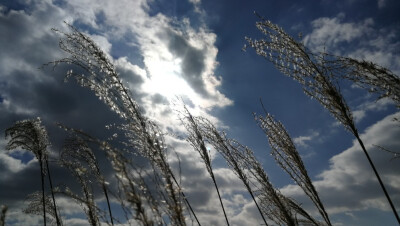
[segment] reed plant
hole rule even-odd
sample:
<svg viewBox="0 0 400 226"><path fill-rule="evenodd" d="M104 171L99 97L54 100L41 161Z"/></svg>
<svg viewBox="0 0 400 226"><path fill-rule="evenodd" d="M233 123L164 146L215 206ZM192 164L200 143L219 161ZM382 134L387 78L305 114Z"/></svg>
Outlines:
<svg viewBox="0 0 400 226"><path fill-rule="evenodd" d="M55 67L60 64L72 64L79 67L85 73L78 73L71 70L67 71L66 79L73 77L81 86L90 88L96 95L126 122L120 127L127 140L126 145L133 150L149 160L153 167L158 169L165 181L165 189L168 199L166 203L172 216L172 222L177 225L185 225L183 210L181 199L185 200L187 205L199 224L198 220L169 165L166 155L166 147L162 133L156 124L144 116L140 110L139 106L134 100L118 75L114 66L103 51L87 36L77 30L72 26L67 24L70 30L70 34L56 29L52 29L56 32L62 35L59 45L62 50L69 54L70 56L50 63Z"/></svg>
<svg viewBox="0 0 400 226"><path fill-rule="evenodd" d="M78 194L72 190L68 187L59 190L61 191L59 192L71 198L81 205L86 215L90 225L95 226L100 225L99 217L97 210L97 206L94 199L93 190L92 186L90 182L91 180L91 176L87 167L82 165L77 159L71 159L69 155L68 151L63 151L61 155L60 161L60 165L68 169L78 183L81 189L81 194Z"/></svg>
<svg viewBox="0 0 400 226"><path fill-rule="evenodd" d="M86 142L80 137L75 135L71 135L65 139L64 144L63 150L60 157L60 165L66 166L68 168L76 168L74 170L80 169L80 170L84 171L86 176L93 176L95 180L100 186L104 194L106 199L109 217L112 226L114 224L107 187L107 183L102 173L101 173L99 165L94 154L92 150ZM84 189L85 197L87 192L90 189ZM92 214L92 210L88 206L89 211L88 213ZM90 219L94 219L96 218L90 215ZM81 185L84 187L87 185ZM77 178L79 181L81 179Z"/></svg>
<svg viewBox="0 0 400 226"><path fill-rule="evenodd" d="M41 125L41 118L36 118L36 119L17 121L13 126L5 130L6 137L10 137L6 147L7 150L12 150L17 148L21 148L25 150L32 152L35 156L39 163L41 176L42 203L42 210L44 225L46 225L46 206L45 183L45 176L47 173L51 188L51 192L53 204L54 212L53 210L57 225L62 225L58 215L57 208L54 195L48 162L48 152L47 148L50 144L47 132L44 126Z"/></svg>
<svg viewBox="0 0 400 226"><path fill-rule="evenodd" d="M184 110L181 115L182 115L181 121L185 127L188 134L187 139L191 145L200 155L212 180L218 196L224 215L227 225L230 225L222 200L218 186L215 177L212 166L211 158L209 152L209 151L206 147L205 141L199 127L200 125L196 122L194 117L189 111L185 105L183 105Z"/></svg>
<svg viewBox="0 0 400 226"><path fill-rule="evenodd" d="M27 204L26 206L23 210L24 213L34 215L43 215L43 211L42 207L45 206L46 218L46 222L48 222L52 225L57 225L61 224L62 226L62 222L59 218L57 223L57 221L58 213L55 212L56 208L53 205L53 201L50 195L45 195L45 205L43 205L43 201L42 194L39 192L35 192L33 193L28 195L26 199Z"/></svg>
<svg viewBox="0 0 400 226"><path fill-rule="evenodd" d="M194 118L190 115L191 122L193 127L196 127L197 131L200 136L205 138L208 143L225 159L228 165L243 183L245 187L251 196L257 208L260 213L263 220L264 224L268 225L266 220L256 200L247 175L243 170L241 163L241 157L238 150L232 145L230 140L228 140L225 133L220 133L216 128L210 121L205 118L201 117Z"/></svg>
<svg viewBox="0 0 400 226"><path fill-rule="evenodd" d="M246 37L249 46L255 50L258 55L262 56L269 61L280 71L284 74L292 78L301 84L306 95L316 100L325 108L355 137L364 153L378 181L398 223L400 224L400 218L381 178L376 168L361 139L353 118L352 112L341 93L337 78L346 78L351 80L360 85L365 85L372 86L372 91L382 93L381 97L391 97L398 105L399 85L399 77L386 70L374 64L343 57L339 57L332 59L332 56L324 52L320 53L313 53L300 42L285 32L282 28L275 24L258 16L261 21L256 23L257 28L265 35L265 39L256 40ZM248 47L245 45L244 50Z"/></svg>
<svg viewBox="0 0 400 226"><path fill-rule="evenodd" d="M269 143L272 149L271 152L277 163L282 169L286 171L289 176L300 186L305 193L311 200L317 208L324 220L327 225L332 225L330 221L329 217L319 196L309 176L305 166L291 138L286 130L282 124L274 119L269 113L264 117L260 116L256 117L260 127L261 127L268 138Z"/></svg>

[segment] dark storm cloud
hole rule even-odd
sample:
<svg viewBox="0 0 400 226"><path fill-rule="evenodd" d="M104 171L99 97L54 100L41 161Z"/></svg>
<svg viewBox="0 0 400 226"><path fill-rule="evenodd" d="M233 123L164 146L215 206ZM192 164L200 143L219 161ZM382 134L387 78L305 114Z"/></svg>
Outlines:
<svg viewBox="0 0 400 226"><path fill-rule="evenodd" d="M43 2L42 4L36 3L34 7L40 7L40 9L32 11L28 14L23 11L15 11L11 10L5 13L7 14L0 13L0 31L2 35L0 37L0 45L3 49L0 53L0 63L16 64L17 65L21 63L19 58L23 55L25 63L28 63L37 68L44 63L42 60L47 58L47 61L57 56L57 52L53 51L48 51L50 47L53 49L57 48L57 40L50 29L55 26L54 22L58 21L62 22L62 14L59 9ZM4 70L4 66L13 67L16 65L2 65ZM5 61L11 59L14 61ZM62 24L61 23L56 25L58 26Z"/></svg>
<svg viewBox="0 0 400 226"><path fill-rule="evenodd" d="M206 66L204 61L206 52L202 50L198 49L194 47L181 35L170 29L167 29L164 34L168 41L168 47L170 51L178 57L182 59L182 66L181 66L183 78L187 81L194 90L205 97L209 97L209 94L205 88L205 85L202 76Z"/></svg>
<svg viewBox="0 0 400 226"><path fill-rule="evenodd" d="M63 82L66 71L74 67L70 65L61 65L52 70L52 65L39 69L43 64L56 59L60 59L64 55L58 47L58 35L51 31L51 27L60 27L65 19L61 16L63 12L51 5L34 3L29 14L22 11L9 11L7 15L0 15L0 33L7 35L0 36L0 43L3 48L0 54L1 75L0 80L2 87L0 94L9 104L8 110L3 109L2 118L7 118L7 114L21 114L25 117L33 113L32 117L40 116L49 121L57 121L79 125L87 125L86 128L90 128L102 121L112 121L116 119L115 114L110 111L107 106L97 99L90 90L78 86L72 78L67 84ZM6 108L4 100L0 108ZM130 79L138 78L130 75ZM73 69L79 73L78 68ZM27 111L24 115L23 109Z"/></svg>
<svg viewBox="0 0 400 226"><path fill-rule="evenodd" d="M0 101L0 127L2 144L5 144L4 135L4 130L12 125L18 120L40 117L48 131L51 142L52 158L56 158L63 145L63 141L67 134L55 126L55 122L60 122L68 126L83 130L92 135L104 139L110 136L111 131L105 130L104 125L120 121L118 117L88 89L79 87L72 78L67 84L63 82L64 75L71 65L60 65L53 71L51 66L38 69L42 64L62 57L62 53L58 46L58 36L51 31L51 27L62 27L63 14L58 8L44 3L34 3L29 13L9 10L6 14L0 13L0 45L2 49L0 53L0 94L2 101ZM40 190L40 175L39 164L34 162L25 167L17 161L13 162L13 167L2 163L8 159L2 155L0 166L0 170L4 176L0 177L0 196L1 204L5 204L12 208L20 209L23 202L28 194ZM73 190L79 191L78 185L65 169L58 166L54 163L50 163L54 185L64 184L71 186ZM105 175L110 175L112 171L110 165L105 158L103 152L94 149L98 160ZM2 154L6 153L3 145L0 150ZM12 167L21 169L18 171L12 170ZM80 72L76 67L75 71Z"/></svg>
<svg viewBox="0 0 400 226"><path fill-rule="evenodd" d="M1 158L0 160L0 169L2 173L7 174L13 176L7 177L2 177L0 180L2 192L0 192L0 200L2 200L2 204L6 204L10 207L15 207L14 205L16 200L23 201L25 197L29 194L40 190L40 173L39 164L31 164L24 169L16 173L12 172L8 169Z"/></svg>

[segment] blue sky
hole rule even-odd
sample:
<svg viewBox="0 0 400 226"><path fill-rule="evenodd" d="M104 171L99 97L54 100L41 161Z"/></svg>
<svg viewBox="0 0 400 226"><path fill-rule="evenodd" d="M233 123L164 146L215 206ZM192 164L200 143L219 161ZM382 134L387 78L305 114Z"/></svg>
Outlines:
<svg viewBox="0 0 400 226"><path fill-rule="evenodd" d="M297 200L314 215L319 216L302 192L275 163L271 156L267 138L254 120L253 113L263 114L260 97L269 112L282 122L291 135L335 225L396 225L395 220L366 160L357 143L317 102L307 97L296 82L280 73L272 64L256 54L252 48L242 52L246 36L255 39L264 37L254 24L258 21L254 11L282 27L288 33L296 37L302 32L302 42L314 52L325 50L334 54L372 61L386 67L396 74L400 75L400 2L395 0L301 1L175 0L171 1L153 0L68 0L24 0L6 1L2 0L0 7L0 125L2 131L21 119L41 117L52 138L52 151L55 157L65 135L53 123L60 122L102 138L110 136L103 126L120 120L91 91L80 87L72 80L67 83L62 82L68 66L38 70L41 65L65 56L58 47L58 36L50 28L67 29L62 21L67 21L92 38L112 60L121 76L148 117L157 122L163 129L178 132L183 130L174 109L177 95L183 99L193 114L207 117L230 136L251 147L267 172L273 184L280 188L281 192ZM389 154L378 150L373 145L381 145L393 150L400 150L400 127L391 119L400 117L395 105L388 98L376 101L376 97L348 83L343 83L341 89L355 117L357 126L398 210L400 210L400 185L398 160L392 160ZM10 206L8 220L11 225L36 225L41 218L19 214L26 195L39 189L38 164L30 155L20 151L9 153L3 151L7 140L0 139L0 203ZM207 225L224 225L225 221L215 199L216 195L199 157L184 141L170 139L185 166L193 169L183 169L183 184L199 212L200 219ZM216 175L233 225L258 225L261 219L241 184L219 156L214 153ZM60 197L59 201L69 225L83 225L75 205ZM55 165L55 183L62 181L66 173Z"/></svg>

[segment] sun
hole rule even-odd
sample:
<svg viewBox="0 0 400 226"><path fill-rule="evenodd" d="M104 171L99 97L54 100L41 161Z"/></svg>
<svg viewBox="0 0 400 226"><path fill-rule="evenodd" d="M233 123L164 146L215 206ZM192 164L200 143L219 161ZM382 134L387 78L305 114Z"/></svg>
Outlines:
<svg viewBox="0 0 400 226"><path fill-rule="evenodd" d="M181 76L182 72L181 67L181 59L177 58L169 61L165 60L149 60L146 64L149 74L149 80L144 83L143 87L147 92L152 93L157 93L165 97L170 100L183 96L192 99L197 99L197 95L187 82Z"/></svg>

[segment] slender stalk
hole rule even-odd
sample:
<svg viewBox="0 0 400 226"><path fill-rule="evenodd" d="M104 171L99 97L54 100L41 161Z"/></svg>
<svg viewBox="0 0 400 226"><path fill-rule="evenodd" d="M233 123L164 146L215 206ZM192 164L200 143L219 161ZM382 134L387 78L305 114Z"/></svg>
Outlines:
<svg viewBox="0 0 400 226"><path fill-rule="evenodd" d="M353 131L363 151L367 158L369 163L373 170L384 193L386 198L387 199L394 214L400 226L400 219L395 207L384 185L380 177L378 172L377 172L376 168L365 147L362 140L360 138L357 131Z"/></svg>
<svg viewBox="0 0 400 226"><path fill-rule="evenodd" d="M47 169L48 176L51 192L54 208L56 221L56 222L58 226L61 226L61 222L58 216L57 207L55 200L53 188L50 172L48 161L47 159L45 160Z"/></svg>
<svg viewBox="0 0 400 226"><path fill-rule="evenodd" d="M171 170L168 167L169 171L169 172L176 185L177 185L180 191L180 192L186 203L193 215L195 219L199 226L201 226L201 225L196 215L189 202L190 201L188 201L186 196L182 190L181 188L180 190L180 186L177 180Z"/></svg>
<svg viewBox="0 0 400 226"><path fill-rule="evenodd" d="M204 142L204 139L200 131L198 123L196 122L194 118L185 105L183 106L185 113L185 118L188 120L181 119L181 120L189 134L188 138L187 139L195 150L199 153L201 158L205 164L207 170L210 175L210 176L213 181L215 188L216 188L219 199L224 215L227 225L230 225L228 219L222 200L215 177L213 171L210 157Z"/></svg>
<svg viewBox="0 0 400 226"><path fill-rule="evenodd" d="M43 167L43 163L42 163L41 159L39 159L41 174L41 180L42 196L42 200L43 212L44 226L46 226L46 217L45 200L44 183Z"/></svg>
<svg viewBox="0 0 400 226"><path fill-rule="evenodd" d="M267 223L265 218L261 211L260 207L255 198L253 194L253 192L249 192L258 210L259 211L262 218L266 226L268 226L268 223Z"/></svg>
<svg viewBox="0 0 400 226"><path fill-rule="evenodd" d="M111 210L110 203L107 190L104 180L102 183L102 188L104 192L106 199L109 213L112 226L113 224L114 226L113 218Z"/></svg>
<svg viewBox="0 0 400 226"><path fill-rule="evenodd" d="M319 197L318 193L315 188L308 174L304 164L290 136L284 127L283 124L275 120L271 115L266 112L265 118L261 116L258 119L260 127L263 129L268 138L268 140L272 149L271 153L274 157L278 164L284 171L288 173L291 178L301 187L306 194L312 201L317 208L321 215L324 219L327 225L332 225L322 202Z"/></svg>
<svg viewBox="0 0 400 226"><path fill-rule="evenodd" d="M6 137L10 136L11 138L6 147L7 150L12 150L17 148L21 148L32 152L38 160L39 162L41 174L42 198L44 225L46 225L46 210L44 186L45 185L44 178L45 171L44 170L43 162L47 157L47 147L49 144L47 132L45 128L41 124L40 118L35 118L37 119L19 121L5 131Z"/></svg>
<svg viewBox="0 0 400 226"><path fill-rule="evenodd" d="M227 216L222 200L218 187L216 183L216 181L214 175L211 176L215 187L216 188L220 203L225 217L226 222L228 226L230 225L228 220Z"/></svg>
<svg viewBox="0 0 400 226"><path fill-rule="evenodd" d="M265 224L268 225L255 199L247 177L245 173L243 172L242 168L243 162L242 164L243 159L240 153L240 149L244 147L237 142L233 140L228 140L223 132L221 135L214 126L207 119L199 117L198 120L201 127L201 131L208 140L214 147L225 159L230 167L243 183L248 191L252 195L253 199L256 204ZM206 151L204 155L208 155ZM201 136L200 131L198 136ZM195 120L192 118L193 122ZM208 170L211 171L211 168Z"/></svg>

